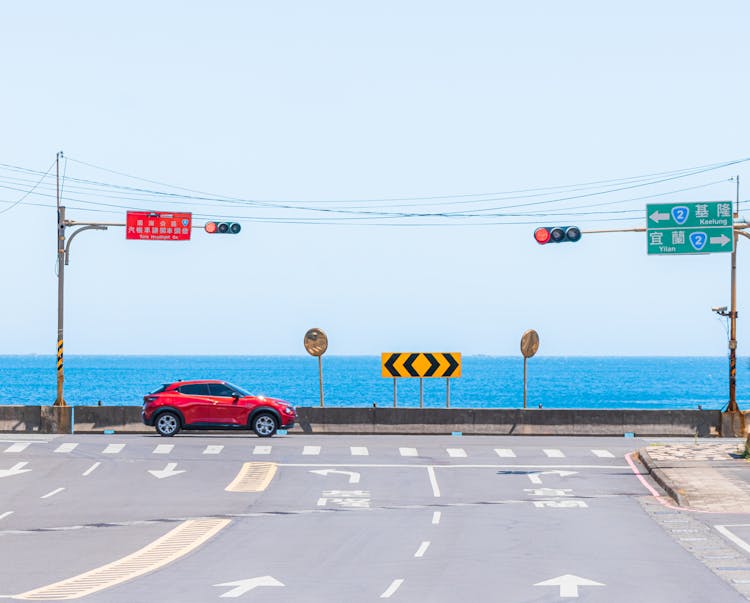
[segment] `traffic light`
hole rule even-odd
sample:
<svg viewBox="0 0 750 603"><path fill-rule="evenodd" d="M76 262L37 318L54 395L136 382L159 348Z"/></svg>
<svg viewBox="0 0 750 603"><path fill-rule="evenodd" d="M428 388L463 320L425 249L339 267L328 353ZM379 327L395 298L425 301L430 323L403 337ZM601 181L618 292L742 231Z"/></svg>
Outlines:
<svg viewBox="0 0 750 603"><path fill-rule="evenodd" d="M534 232L534 238L539 244L543 245L548 243L573 242L577 242L581 237L581 230L575 226L546 226L537 228Z"/></svg>
<svg viewBox="0 0 750 603"><path fill-rule="evenodd" d="M234 222L207 222L204 227L206 232L210 234L238 234L241 230L241 224Z"/></svg>

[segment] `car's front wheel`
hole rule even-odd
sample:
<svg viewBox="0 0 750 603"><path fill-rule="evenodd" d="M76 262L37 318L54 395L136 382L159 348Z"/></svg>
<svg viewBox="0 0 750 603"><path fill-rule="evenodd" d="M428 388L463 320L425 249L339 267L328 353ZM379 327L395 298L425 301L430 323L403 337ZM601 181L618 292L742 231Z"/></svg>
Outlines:
<svg viewBox="0 0 750 603"><path fill-rule="evenodd" d="M155 425L155 429L161 436L168 437L173 436L179 432L181 427L179 418L175 413L169 412L162 412L157 418Z"/></svg>
<svg viewBox="0 0 750 603"><path fill-rule="evenodd" d="M261 412L252 419L252 428L258 437L272 437L276 432L278 427L276 418L270 413L266 412Z"/></svg>

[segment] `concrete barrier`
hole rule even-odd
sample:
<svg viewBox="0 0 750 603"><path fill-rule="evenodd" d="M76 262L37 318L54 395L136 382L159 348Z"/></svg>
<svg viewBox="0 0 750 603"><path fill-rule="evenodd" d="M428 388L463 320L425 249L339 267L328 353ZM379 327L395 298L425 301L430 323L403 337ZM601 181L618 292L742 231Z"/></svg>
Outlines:
<svg viewBox="0 0 750 603"><path fill-rule="evenodd" d="M622 436L629 433L639 436L719 436L736 437L733 426L719 410L626 410L566 409L476 409L459 408L445 409L387 408L335 408L299 407L297 424L291 433L340 434L447 434L461 432L466 435L567 435ZM142 425L139 406L78 406L72 407L0 406L0 432L74 433L101 433L107 430L132 433L153 433L153 428Z"/></svg>
<svg viewBox="0 0 750 603"><path fill-rule="evenodd" d="M466 435L623 435L629 433L639 436L720 436L721 411L685 410L644 410L542 409L444 409L328 408L298 407L298 429L306 433L358 433L447 434L459 431Z"/></svg>
<svg viewBox="0 0 750 603"><path fill-rule="evenodd" d="M41 428L41 418L40 407L36 406L14 406L0 406L0 432L39 432Z"/></svg>

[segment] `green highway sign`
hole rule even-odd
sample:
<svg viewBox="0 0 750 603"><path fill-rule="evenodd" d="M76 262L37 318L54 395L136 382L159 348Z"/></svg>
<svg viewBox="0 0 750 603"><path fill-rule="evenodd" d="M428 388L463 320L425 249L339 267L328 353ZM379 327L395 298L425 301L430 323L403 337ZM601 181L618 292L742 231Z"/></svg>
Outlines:
<svg viewBox="0 0 750 603"><path fill-rule="evenodd" d="M734 248L734 240L732 210L732 203L728 201L711 202L660 204L649 204L646 209L647 217L647 254L692 254L701 253L732 252Z"/></svg>

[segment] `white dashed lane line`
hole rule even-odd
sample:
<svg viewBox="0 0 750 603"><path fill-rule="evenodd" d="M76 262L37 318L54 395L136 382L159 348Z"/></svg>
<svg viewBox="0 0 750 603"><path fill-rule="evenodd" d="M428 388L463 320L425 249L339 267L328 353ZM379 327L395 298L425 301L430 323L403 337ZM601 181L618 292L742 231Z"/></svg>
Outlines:
<svg viewBox="0 0 750 603"><path fill-rule="evenodd" d="M398 589L405 580L401 578L399 579L395 579L385 591L381 594L380 598L390 598Z"/></svg>
<svg viewBox="0 0 750 603"><path fill-rule="evenodd" d="M433 513L432 520L432 524L437 526L440 522L441 518L441 511L437 511Z"/></svg>
<svg viewBox="0 0 750 603"><path fill-rule="evenodd" d="M354 456L368 456L369 454L367 447L350 447L351 455Z"/></svg>
<svg viewBox="0 0 750 603"><path fill-rule="evenodd" d="M302 453L304 455L319 455L321 450L321 446L304 446Z"/></svg>
<svg viewBox="0 0 750 603"><path fill-rule="evenodd" d="M152 454L170 454L173 449L175 445L169 444L160 444L155 447Z"/></svg>
<svg viewBox="0 0 750 603"><path fill-rule="evenodd" d="M65 488L64 487L60 487L40 497L40 498L44 499L49 498L65 490Z"/></svg>
<svg viewBox="0 0 750 603"><path fill-rule="evenodd" d="M202 454L207 455L220 454L224 447L223 445L209 445L204 449Z"/></svg>
<svg viewBox="0 0 750 603"><path fill-rule="evenodd" d="M270 446L256 445L253 450L253 454L258 455L268 455L271 453L272 447Z"/></svg>
<svg viewBox="0 0 750 603"><path fill-rule="evenodd" d="M87 476L89 475L101 465L101 463L100 462L96 462L83 473L82 472L82 476Z"/></svg>
<svg viewBox="0 0 750 603"><path fill-rule="evenodd" d="M102 452L102 454L117 454L121 452L124 448L126 444L109 444Z"/></svg>
<svg viewBox="0 0 750 603"><path fill-rule="evenodd" d="M4 452L9 453L16 453L24 451L30 444L30 442L17 442L6 448Z"/></svg>
<svg viewBox="0 0 750 603"><path fill-rule="evenodd" d="M406 447L400 447L399 450L400 455L406 457L414 457L418 456L418 453L416 448Z"/></svg>
<svg viewBox="0 0 750 603"><path fill-rule="evenodd" d="M466 458L467 454L465 450L461 448L446 448L448 455L452 458Z"/></svg>
<svg viewBox="0 0 750 603"><path fill-rule="evenodd" d="M55 453L69 453L73 451L78 445L78 443L63 443L54 450Z"/></svg>
<svg viewBox="0 0 750 603"><path fill-rule="evenodd" d="M499 449L495 449L495 451L499 457L510 458L516 457L515 453L510 449L505 449L497 448Z"/></svg>
<svg viewBox="0 0 750 603"><path fill-rule="evenodd" d="M414 555L415 558L419 558L423 557L430 545L430 541L423 541Z"/></svg>
<svg viewBox="0 0 750 603"><path fill-rule="evenodd" d="M440 497L441 495L439 487L437 481L435 473L434 468L430 466L427 468L428 474L434 497Z"/></svg>

